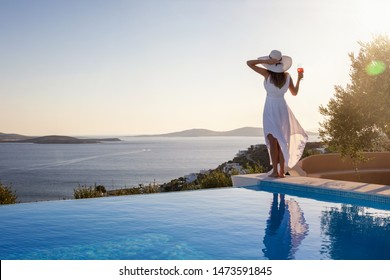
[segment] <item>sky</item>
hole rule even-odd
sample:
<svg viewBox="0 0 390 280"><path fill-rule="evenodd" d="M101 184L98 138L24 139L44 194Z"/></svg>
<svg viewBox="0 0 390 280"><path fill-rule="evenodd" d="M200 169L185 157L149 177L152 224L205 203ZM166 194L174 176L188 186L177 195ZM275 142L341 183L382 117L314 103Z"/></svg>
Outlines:
<svg viewBox="0 0 390 280"><path fill-rule="evenodd" d="M294 59L289 72L295 82L297 65L301 63L306 72L297 97L286 93L286 101L305 130L316 131L323 119L318 110L320 105L326 105L334 93L334 85L345 86L349 83L350 59L348 53L359 53L359 42L370 42L375 35L390 35L390 0L329 0L325 1L307 0L102 0L0 0L0 132L30 135L130 135L164 133L196 128L224 131L246 126L262 127L262 114L265 98L262 77L247 66L245 61L269 54L275 48Z"/></svg>

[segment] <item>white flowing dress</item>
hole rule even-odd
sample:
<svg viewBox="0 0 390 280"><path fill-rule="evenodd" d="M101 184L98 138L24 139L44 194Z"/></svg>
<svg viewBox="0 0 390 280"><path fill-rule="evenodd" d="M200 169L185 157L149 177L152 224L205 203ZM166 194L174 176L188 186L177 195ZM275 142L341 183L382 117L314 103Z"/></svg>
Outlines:
<svg viewBox="0 0 390 280"><path fill-rule="evenodd" d="M272 134L278 141L285 160L285 167L286 169L294 167L300 159L303 153L308 137L304 130L301 126L284 99L284 96L289 87L290 79L290 75L287 74L286 83L282 88L279 88L270 82L270 76L263 82L267 93L263 114L263 125L265 140L269 154L270 152L270 144L266 135Z"/></svg>

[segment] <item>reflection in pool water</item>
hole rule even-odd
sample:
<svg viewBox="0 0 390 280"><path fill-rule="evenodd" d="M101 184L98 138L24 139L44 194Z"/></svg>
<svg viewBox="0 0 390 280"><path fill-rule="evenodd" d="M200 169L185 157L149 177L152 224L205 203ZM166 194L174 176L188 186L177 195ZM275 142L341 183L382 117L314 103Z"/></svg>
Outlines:
<svg viewBox="0 0 390 280"><path fill-rule="evenodd" d="M265 231L264 243L266 247L263 251L266 258L273 260L293 259L295 253L308 231L309 227L305 220L304 216L297 202L294 199L286 200L284 194L280 194L274 193L269 217Z"/></svg>
<svg viewBox="0 0 390 280"><path fill-rule="evenodd" d="M388 214L380 215L370 212L371 211L363 207L344 204L339 207L331 207L321 213L321 226L322 234L328 237L330 242L323 244L322 250L332 259L390 259L390 218Z"/></svg>
<svg viewBox="0 0 390 280"><path fill-rule="evenodd" d="M361 260L374 259L379 259L390 260L390 217L389 212L365 207L342 203L342 204L335 206L324 207L320 214L320 235L322 239L320 253L321 251L321 258L328 259ZM309 225L305 219L305 214L297 201L291 198L287 200L285 194L273 193L273 199L271 203L271 207L266 224L265 235L263 240L265 247L263 251L265 258L273 260L280 260L295 259L295 254L300 248L302 242L309 232Z"/></svg>

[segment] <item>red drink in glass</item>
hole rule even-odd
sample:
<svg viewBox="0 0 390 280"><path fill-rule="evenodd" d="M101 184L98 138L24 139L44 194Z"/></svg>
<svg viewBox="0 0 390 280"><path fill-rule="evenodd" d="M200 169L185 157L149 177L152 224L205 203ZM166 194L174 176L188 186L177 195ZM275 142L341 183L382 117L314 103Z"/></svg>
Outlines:
<svg viewBox="0 0 390 280"><path fill-rule="evenodd" d="M298 67L297 69L298 73L304 73L304 71L303 67Z"/></svg>

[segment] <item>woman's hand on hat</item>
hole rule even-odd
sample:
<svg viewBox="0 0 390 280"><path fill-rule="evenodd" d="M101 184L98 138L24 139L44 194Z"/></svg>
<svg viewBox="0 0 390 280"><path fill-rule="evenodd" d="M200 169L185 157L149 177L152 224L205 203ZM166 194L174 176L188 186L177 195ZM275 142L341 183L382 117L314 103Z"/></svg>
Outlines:
<svg viewBox="0 0 390 280"><path fill-rule="evenodd" d="M276 59L272 58L270 58L267 60L267 64L273 65L274 64L280 63L280 61Z"/></svg>
<svg viewBox="0 0 390 280"><path fill-rule="evenodd" d="M266 59L259 57L258 59L259 63L263 64L267 64L271 65L279 63L280 61L276 59L270 58Z"/></svg>

